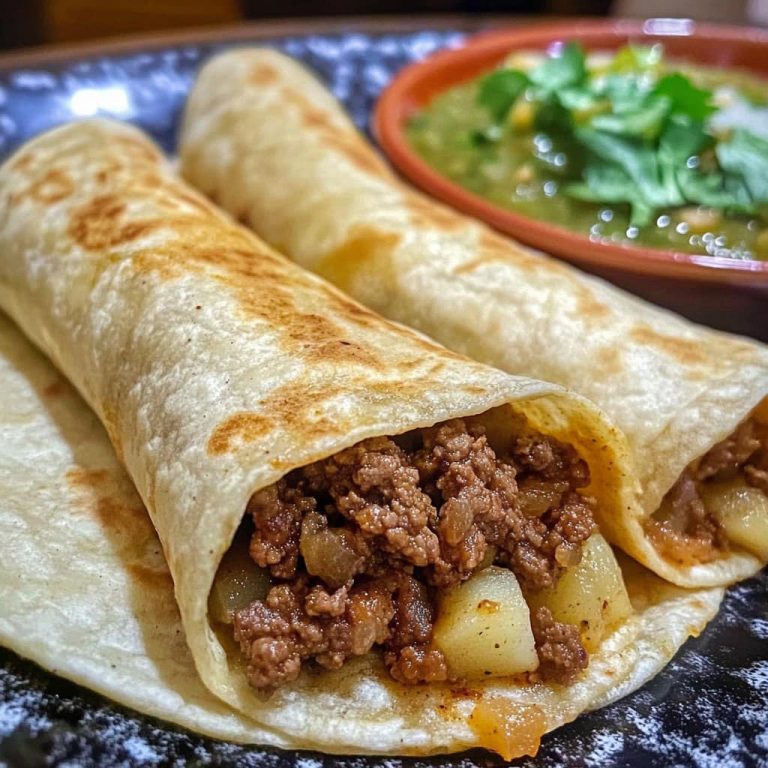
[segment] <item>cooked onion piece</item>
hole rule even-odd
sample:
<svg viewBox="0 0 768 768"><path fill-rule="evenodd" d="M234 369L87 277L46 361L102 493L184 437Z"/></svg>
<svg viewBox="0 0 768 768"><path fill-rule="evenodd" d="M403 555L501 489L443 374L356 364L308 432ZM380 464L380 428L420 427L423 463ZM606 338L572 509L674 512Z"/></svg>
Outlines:
<svg viewBox="0 0 768 768"><path fill-rule="evenodd" d="M269 589L270 582L268 570L256 567L249 555L247 547L237 541L226 553L219 566L209 597L208 607L211 618L215 621L232 625L235 613L256 600L264 599Z"/></svg>
<svg viewBox="0 0 768 768"><path fill-rule="evenodd" d="M467 581L446 591L441 597L434 632L434 643L443 652L452 675L462 678L475 679L490 676L508 676L535 670L539 663L530 622L529 609L516 578L509 569L493 566L477 573Z"/></svg>
<svg viewBox="0 0 768 768"><path fill-rule="evenodd" d="M602 639L620 622L629 616L632 609L621 572L611 547L600 534L593 534L583 546L581 562L574 567L565 570L557 582L551 587L528 595L528 601L533 609L542 606L549 608L556 621L579 626L583 645L588 652L594 652L599 646Z"/></svg>
<svg viewBox="0 0 768 768"><path fill-rule="evenodd" d="M768 559L768 497L760 489L750 486L741 477L730 481L703 485L701 493L706 510L714 515L724 528L729 539L734 543L741 546L762 559Z"/></svg>

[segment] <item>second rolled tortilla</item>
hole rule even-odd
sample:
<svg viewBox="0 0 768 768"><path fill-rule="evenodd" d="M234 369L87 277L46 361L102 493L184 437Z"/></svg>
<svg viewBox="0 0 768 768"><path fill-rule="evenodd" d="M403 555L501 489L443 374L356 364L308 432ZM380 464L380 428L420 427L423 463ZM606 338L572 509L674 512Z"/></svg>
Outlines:
<svg viewBox="0 0 768 768"><path fill-rule="evenodd" d="M750 417L768 431L768 350L761 345L699 327L497 235L489 229L409 190L396 178L355 129L331 94L299 64L272 50L254 49L222 53L204 67L189 98L181 138L182 171L191 182L301 265L318 273L383 315L416 328L457 351L510 372L555 381L585 395L602 407L628 438L635 472L643 491L640 503L606 524L613 541L659 575L683 586L725 584L754 574L768 559L768 495L752 491L739 524L751 519L760 535L741 536L753 549L730 541L727 553L709 552L705 562L697 562L684 540L674 558L663 557L648 535L648 523L683 472Z"/></svg>

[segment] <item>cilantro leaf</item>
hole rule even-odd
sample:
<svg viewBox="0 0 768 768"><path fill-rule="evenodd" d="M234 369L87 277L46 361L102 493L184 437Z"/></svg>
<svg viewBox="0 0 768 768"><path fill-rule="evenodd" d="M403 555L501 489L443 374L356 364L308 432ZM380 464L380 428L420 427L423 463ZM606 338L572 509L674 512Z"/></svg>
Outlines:
<svg viewBox="0 0 768 768"><path fill-rule="evenodd" d="M671 73L660 79L653 90L653 95L667 97L671 103L671 113L684 115L693 120L704 121L716 111L716 107L711 103L712 93L708 90L698 88L685 76L679 73Z"/></svg>
<svg viewBox="0 0 768 768"><path fill-rule="evenodd" d="M639 196L637 201L651 208L682 204L683 200L678 190L662 182L657 156L653 148L646 143L621 137L587 128L576 130L576 135L595 157L624 169L635 185Z"/></svg>
<svg viewBox="0 0 768 768"><path fill-rule="evenodd" d="M619 113L596 115L591 122L591 126L596 129L619 135L652 139L658 136L667 117L672 103L666 96L649 96L634 110Z"/></svg>
<svg viewBox="0 0 768 768"><path fill-rule="evenodd" d="M527 75L521 71L509 69L500 69L483 78L480 82L477 98L477 102L488 109L495 121L500 122L505 118L510 109L525 89L529 83Z"/></svg>
<svg viewBox="0 0 768 768"><path fill-rule="evenodd" d="M722 141L717 144L716 155L721 168L726 171L741 177L752 198L756 202L768 202L768 142L742 128L735 130L729 141Z"/></svg>
<svg viewBox="0 0 768 768"><path fill-rule="evenodd" d="M577 43L568 42L557 55L548 57L530 72L530 80L545 94L551 94L569 86L578 85L585 81L587 74L585 53Z"/></svg>

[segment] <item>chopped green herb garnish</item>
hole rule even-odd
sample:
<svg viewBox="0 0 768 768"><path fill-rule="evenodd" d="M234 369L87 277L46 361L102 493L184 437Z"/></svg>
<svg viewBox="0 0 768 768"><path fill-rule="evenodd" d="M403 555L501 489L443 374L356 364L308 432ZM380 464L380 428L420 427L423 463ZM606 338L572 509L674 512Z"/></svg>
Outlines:
<svg viewBox="0 0 768 768"><path fill-rule="evenodd" d="M477 102L489 111L494 122L506 130L515 130L508 124L517 104L523 97L532 104L534 128L576 149L584 160L577 165L580 174L562 186L566 195L598 203L625 203L630 206L632 225L647 225L661 209L686 205L706 205L751 214L768 202L768 142L741 128L728 137L718 137L707 127L707 121L716 110L711 91L699 87L680 71L663 75L661 46L628 46L618 51L602 72L589 72L585 55L579 44L569 43L528 71L503 67L480 80ZM488 143L501 140L504 134L485 131L476 140ZM700 167L699 155L709 150L714 167L705 170Z"/></svg>

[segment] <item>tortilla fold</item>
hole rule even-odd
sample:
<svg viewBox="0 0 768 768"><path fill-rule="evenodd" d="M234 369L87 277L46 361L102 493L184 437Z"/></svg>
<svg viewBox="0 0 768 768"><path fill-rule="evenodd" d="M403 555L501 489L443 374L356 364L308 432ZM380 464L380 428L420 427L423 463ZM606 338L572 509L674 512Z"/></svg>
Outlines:
<svg viewBox="0 0 768 768"><path fill-rule="evenodd" d="M595 401L624 433L629 445L633 472L642 490L639 503L602 522L609 539L662 577L686 587L726 584L752 575L766 563L763 558L731 542L728 552L709 561L687 562L687 550L678 561L662 557L644 527L684 471L749 417L768 424L768 349L756 343L696 326L556 261L523 248L482 225L410 190L400 182L361 136L330 93L303 67L281 54L267 49L244 49L222 53L204 66L188 100L181 136L182 172L192 183L294 261L333 282L357 300L385 316L419 330L453 350L509 372L554 381Z"/></svg>
<svg viewBox="0 0 768 768"><path fill-rule="evenodd" d="M593 480L587 489L608 518L638 492L622 468L626 460L622 437L590 402L555 385L511 376L450 353L414 331L388 323L275 253L177 179L157 148L135 128L99 119L61 127L26 144L0 168L0 305L75 387L98 416L149 513L168 564L183 629L200 679L209 692L255 722L253 730L207 703L193 683L178 680L186 658L177 653L176 620L155 542L140 524L136 499L115 510L99 502L100 486L131 497L103 440L85 408L70 402L62 425L46 411L46 434L35 425L41 402L9 364L7 376L23 391L6 405L9 440L0 451L12 469L2 475L12 492L5 516L14 542L29 552L42 537L49 545L38 554L54 568L63 558L83 567L80 575L62 566L62 579L36 587L45 598L41 610L66 637L64 660L54 638L30 631L25 615L34 610L15 569L37 568L32 556L7 571L2 613L3 641L43 664L162 716L179 696L198 696L199 707L174 717L212 734L336 752L430 753L483 745L512 754L534 750L541 734L575 717L634 673L638 641L653 624L646 611L632 615L604 640L572 686L487 679L458 690L448 685L404 686L390 679L378 654L356 657L334 672L305 669L299 679L266 696L247 685L243 662L230 636L219 635L208 616L208 596L221 559L230 546L252 495L291 471L373 436L393 435L453 418L481 414L494 430L510 434L522 424L572 444L590 466ZM682 619L655 641L659 666L714 613L722 592L679 593L672 602ZM513 710L524 739L503 747L469 720L479 701ZM68 590L81 590L86 569L102 567L119 581L114 607L99 599L90 619L87 595L73 598ZM125 649L94 629L160 609L156 638L139 637L134 628ZM47 529L34 537L23 527L40 528L59 500L80 521L66 530L70 547L58 547ZM148 601L128 583L149 575L119 553L140 547L164 588ZM61 475L96 496L108 547ZM29 484L38 463L41 441L52 446L52 486ZM149 691L161 691L154 705L134 690L141 681L175 658L180 666L173 675L154 674ZM73 626L62 626L54 596L75 604ZM170 636L172 659L155 659ZM123 666L121 652L148 656ZM25 402L30 415L16 418L12 407ZM70 411L83 430L72 433ZM83 542L97 535L98 548ZM8 355L21 343L12 337ZM125 524L118 536L108 529Z"/></svg>

